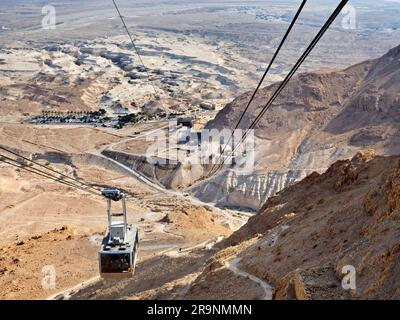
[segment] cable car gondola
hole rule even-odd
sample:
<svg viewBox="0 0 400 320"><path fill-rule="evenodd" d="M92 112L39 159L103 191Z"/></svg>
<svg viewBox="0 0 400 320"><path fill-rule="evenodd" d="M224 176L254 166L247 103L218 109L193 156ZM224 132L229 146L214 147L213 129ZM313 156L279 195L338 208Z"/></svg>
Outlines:
<svg viewBox="0 0 400 320"><path fill-rule="evenodd" d="M134 274L138 251L139 240L137 227L128 224L125 199L125 194L117 189L103 189L102 194L107 200L108 228L104 238L103 238L99 254L99 266L100 276L104 279L121 279L132 278ZM112 201L122 201L122 213L113 213L111 207ZM119 216L123 220L116 220Z"/></svg>

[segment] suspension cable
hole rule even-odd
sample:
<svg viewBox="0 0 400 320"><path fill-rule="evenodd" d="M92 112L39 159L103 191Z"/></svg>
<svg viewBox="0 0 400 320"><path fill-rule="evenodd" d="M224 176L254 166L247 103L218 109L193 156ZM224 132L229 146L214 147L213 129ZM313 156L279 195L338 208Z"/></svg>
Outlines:
<svg viewBox="0 0 400 320"><path fill-rule="evenodd" d="M117 4L115 0L113 0L114 5L122 22L125 29L129 37L133 47L144 69L146 73L149 80L149 82L153 88L155 96L156 94L157 96L157 91L154 85L150 80L150 75L146 66L145 65L138 49L134 42L133 38L126 24Z"/></svg>
<svg viewBox="0 0 400 320"><path fill-rule="evenodd" d="M82 190L82 191L90 193L94 195L100 195L100 194L88 189L86 189L71 182L66 181L61 179L60 178L45 172L36 168L26 166L26 165L22 164L17 160L11 158L4 155L0 155L0 161L1 161L7 164L18 168L37 175L41 176L45 178L50 179L56 182L73 188Z"/></svg>
<svg viewBox="0 0 400 320"><path fill-rule="evenodd" d="M223 158L222 163L218 165L217 169L209 173L208 177L216 173L235 152L240 145L244 142L247 136L249 131L255 127L265 113L271 106L278 96L286 86L291 79L306 59L322 37L333 23L344 7L348 2L348 0L342 0L338 6L318 33L309 46L297 62L285 79L279 86L275 92L254 120L250 126L242 137L238 144L234 147L232 151L227 158Z"/></svg>
<svg viewBox="0 0 400 320"><path fill-rule="evenodd" d="M234 135L234 131L238 128L241 122L248 110L256 95L258 91L262 85L271 68L277 57L281 49L286 41L303 9L307 2L307 0L303 0L294 17L291 23L272 58L269 64L257 86L250 99L237 122L235 127L229 138L228 142L226 143L217 160L212 168L210 172L212 172L218 164L227 147L231 141Z"/></svg>
<svg viewBox="0 0 400 320"><path fill-rule="evenodd" d="M36 161L33 160L21 155L20 154L2 146L0 146L0 149L14 155L23 159L29 162L36 164L36 165L52 172L60 175L67 179L73 180L74 181L82 185L95 191L95 192L99 192L100 190L96 188L89 184L83 182L75 178L69 176L59 171L47 166L41 164Z"/></svg>

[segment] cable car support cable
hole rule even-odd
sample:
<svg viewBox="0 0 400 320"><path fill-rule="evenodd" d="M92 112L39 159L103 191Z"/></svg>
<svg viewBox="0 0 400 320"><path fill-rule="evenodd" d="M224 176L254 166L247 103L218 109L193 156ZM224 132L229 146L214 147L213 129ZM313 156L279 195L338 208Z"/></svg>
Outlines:
<svg viewBox="0 0 400 320"><path fill-rule="evenodd" d="M148 77L149 81L149 82L153 88L155 95L157 95L157 91L154 85L150 80L150 75L148 71L148 69L145 65L138 49L134 42L133 38L126 24L117 4L115 0L113 0L114 5L122 22L125 29L129 37L133 47L144 69Z"/></svg>
<svg viewBox="0 0 400 320"><path fill-rule="evenodd" d="M269 64L257 86L250 99L237 122L235 127L228 141L225 145L218 158L216 162L213 166L210 172L214 170L216 166L219 162L227 147L232 140L234 135L234 131L238 128L244 116L247 112L257 93L264 81L269 72L279 53L281 49L286 41L303 9L307 2L307 0L303 0L294 17L291 23L272 58Z"/></svg>
<svg viewBox="0 0 400 320"><path fill-rule="evenodd" d="M254 128L258 123L265 113L271 106L276 99L297 71L306 59L322 37L333 23L344 7L348 2L348 0L342 0L341 2L321 29L303 54L292 69L285 79L280 85L254 120L250 126L242 137L239 142L233 149L228 156L228 157L223 159L222 163L219 164L216 170L210 172L207 178L218 172L225 163L235 152L238 148L245 140L250 130Z"/></svg>
<svg viewBox="0 0 400 320"><path fill-rule="evenodd" d="M23 159L36 165L52 172L58 174L67 179L69 179L95 191L95 192L99 192L102 191L98 189L89 184L83 182L77 179L64 174L61 172L45 165L39 163L20 154L2 146L0 146L0 149L16 156Z"/></svg>
<svg viewBox="0 0 400 320"><path fill-rule="evenodd" d="M93 191L89 189L83 188L83 187L67 181L60 179L60 177L55 176L48 173L44 171L37 169L38 168L29 167L21 163L17 160L0 154L0 161L1 161L7 164L26 171L43 177L54 181L61 184L86 192L99 196L100 194Z"/></svg>

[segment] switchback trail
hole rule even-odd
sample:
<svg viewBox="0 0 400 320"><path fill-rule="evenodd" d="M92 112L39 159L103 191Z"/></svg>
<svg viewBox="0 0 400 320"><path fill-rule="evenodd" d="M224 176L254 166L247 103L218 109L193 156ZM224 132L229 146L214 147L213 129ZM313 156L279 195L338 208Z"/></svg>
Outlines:
<svg viewBox="0 0 400 320"><path fill-rule="evenodd" d="M264 294L261 300L272 300L272 295L273 291L271 286L267 283L259 278L242 270L240 270L237 266L241 259L242 258L235 258L225 262L227 268L235 274L247 278L261 286L264 292Z"/></svg>

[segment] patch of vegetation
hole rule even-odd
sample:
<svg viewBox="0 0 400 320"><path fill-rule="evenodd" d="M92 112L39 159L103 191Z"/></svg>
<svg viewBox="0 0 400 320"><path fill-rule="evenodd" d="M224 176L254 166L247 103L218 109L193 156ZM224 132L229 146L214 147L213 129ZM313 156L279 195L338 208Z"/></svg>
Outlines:
<svg viewBox="0 0 400 320"><path fill-rule="evenodd" d="M136 114L127 114L129 115L119 116L118 117L118 123L113 127L116 129L122 129L126 124L131 123L136 123L138 122L138 118Z"/></svg>

